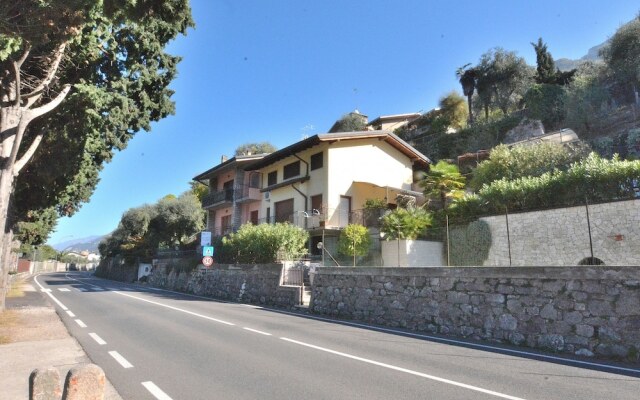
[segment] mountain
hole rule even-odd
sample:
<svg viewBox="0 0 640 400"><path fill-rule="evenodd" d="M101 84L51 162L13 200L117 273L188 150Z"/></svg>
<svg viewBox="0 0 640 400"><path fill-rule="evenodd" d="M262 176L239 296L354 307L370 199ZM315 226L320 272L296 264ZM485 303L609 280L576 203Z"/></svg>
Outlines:
<svg viewBox="0 0 640 400"><path fill-rule="evenodd" d="M577 60L562 58L555 60L556 67L562 71L568 71L578 67L579 64L584 61L594 61L603 60L600 56L600 50L608 45L609 40L604 42L589 49L586 55Z"/></svg>
<svg viewBox="0 0 640 400"><path fill-rule="evenodd" d="M105 235L95 235L66 241L50 245L58 251L74 251L78 252L86 250L90 252L97 253L98 251L98 245Z"/></svg>

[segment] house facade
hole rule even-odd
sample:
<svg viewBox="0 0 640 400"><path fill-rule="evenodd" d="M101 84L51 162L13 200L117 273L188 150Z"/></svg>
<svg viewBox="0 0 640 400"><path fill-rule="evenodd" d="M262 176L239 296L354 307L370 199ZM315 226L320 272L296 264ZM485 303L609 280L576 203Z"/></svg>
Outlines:
<svg viewBox="0 0 640 400"><path fill-rule="evenodd" d="M416 186L420 171L427 171L430 160L389 131L364 131L357 132L318 134L270 154L253 163L248 169L260 173L262 177L262 199L259 210L260 218L267 222L288 222L308 230L311 236L310 253L318 253L317 242L326 241L326 236L336 237L341 229L350 223L368 224L368 217L364 211L364 204L369 199L381 199L392 208L396 206L398 195L410 196L419 204L423 201L423 195Z"/></svg>
<svg viewBox="0 0 640 400"><path fill-rule="evenodd" d="M206 211L207 219L206 230L211 232L215 236L221 236L233 232L243 224L248 222L259 223L259 212L262 196L260 192L261 184L261 175L256 172L246 170L247 166L256 161L262 159L265 155L248 155L238 156L228 159L223 158L220 164L200 174L192 179L204 184L209 187L209 193L202 199L202 206Z"/></svg>

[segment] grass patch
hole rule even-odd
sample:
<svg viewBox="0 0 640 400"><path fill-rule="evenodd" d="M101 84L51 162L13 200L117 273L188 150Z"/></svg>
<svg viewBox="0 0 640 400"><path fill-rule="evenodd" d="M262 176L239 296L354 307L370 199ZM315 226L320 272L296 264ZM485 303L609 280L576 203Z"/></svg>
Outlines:
<svg viewBox="0 0 640 400"><path fill-rule="evenodd" d="M12 342L10 334L11 329L18 325L18 314L14 311L10 310L6 310L0 313L0 345L10 343Z"/></svg>

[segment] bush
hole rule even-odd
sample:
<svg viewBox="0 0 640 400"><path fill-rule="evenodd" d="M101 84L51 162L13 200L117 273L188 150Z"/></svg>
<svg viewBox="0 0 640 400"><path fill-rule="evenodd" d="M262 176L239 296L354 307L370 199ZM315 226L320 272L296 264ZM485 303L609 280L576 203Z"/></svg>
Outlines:
<svg viewBox="0 0 640 400"><path fill-rule="evenodd" d="M262 224L258 225L246 224L240 227L238 231L222 239L222 257L217 257L220 261L245 264L262 263L271 263L280 260L289 260L301 257L307 252L306 246L309 236L305 230L287 223L277 223L275 224Z"/></svg>
<svg viewBox="0 0 640 400"><path fill-rule="evenodd" d="M475 215L504 213L506 208L510 211L524 211L545 208L574 206L584 204L586 199L592 203L635 198L634 185L637 185L640 175L640 161L622 161L617 156L610 160L601 158L595 153L591 153L587 158L575 163L566 171L557 170L545 173L537 177L524 177L511 180L504 178L483 186L476 195L467 196L457 201L451 209L456 219L467 220Z"/></svg>
<svg viewBox="0 0 640 400"><path fill-rule="evenodd" d="M390 212L382 217L381 231L385 236L385 240L405 239L410 240L414 240L426 234L426 229L432 225L432 215L423 209L418 208L414 209L407 209L399 208Z"/></svg>
<svg viewBox="0 0 640 400"><path fill-rule="evenodd" d="M559 127L560 123L565 119L565 92L562 86L551 84L535 84L524 94L524 101L526 105L526 114L528 118L542 121L543 124L547 130Z"/></svg>
<svg viewBox="0 0 640 400"><path fill-rule="evenodd" d="M512 180L529 176L538 176L554 170L567 170L573 162L577 161L587 155L588 147L582 143L568 146L557 143L541 143L533 145L508 147L500 144L491 151L489 159L481 162L473 172L473 177L470 183L471 187L478 190L486 184L502 179Z"/></svg>

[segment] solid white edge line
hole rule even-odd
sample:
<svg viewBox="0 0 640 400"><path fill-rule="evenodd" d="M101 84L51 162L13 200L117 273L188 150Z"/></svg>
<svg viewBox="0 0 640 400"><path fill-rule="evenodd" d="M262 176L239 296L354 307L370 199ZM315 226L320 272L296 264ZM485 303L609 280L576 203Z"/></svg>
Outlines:
<svg viewBox="0 0 640 400"><path fill-rule="evenodd" d="M107 343L99 336L95 333L89 333L89 336L95 340L99 345L106 345Z"/></svg>
<svg viewBox="0 0 640 400"><path fill-rule="evenodd" d="M71 310L67 310L66 312L71 318L72 316L72 318L76 316Z"/></svg>
<svg viewBox="0 0 640 400"><path fill-rule="evenodd" d="M640 373L640 369L628 368L605 364L587 361L577 360L544 354L511 349L504 347L500 347L459 340L405 331L398 330L371 325L357 323L344 320L337 320L309 315L305 315L302 317L314 320L361 328L369 329L374 331L394 333L409 337L424 339L428 339L441 344L453 343L454 344L463 345L472 349L490 350L515 355L531 356L540 359L539 361L547 360L560 361L566 364L575 364L629 372ZM300 316L300 314L283 310L271 310L278 313L295 316Z"/></svg>
<svg viewBox="0 0 640 400"><path fill-rule="evenodd" d="M67 311L68 309L65 305L56 298L50 292L50 288L49 291L45 291L45 288L40 284L38 280L37 281L38 276L37 276L33 278L35 279L34 280L42 290L44 292L64 311Z"/></svg>
<svg viewBox="0 0 640 400"><path fill-rule="evenodd" d="M122 356L116 351L109 351L108 354L112 356L124 369L131 368L134 366L130 363Z"/></svg>
<svg viewBox="0 0 640 400"><path fill-rule="evenodd" d="M165 393L157 386L152 382L150 381L140 383L157 399L160 400L172 400L172 398Z"/></svg>
<svg viewBox="0 0 640 400"><path fill-rule="evenodd" d="M83 321L79 319L75 319L75 322L82 328L86 328L87 326Z"/></svg>
<svg viewBox="0 0 640 400"><path fill-rule="evenodd" d="M340 356L370 364L397 371L421 377L459 387L483 393L510 400L525 400L522 398L516 397L482 388L443 378L396 366L364 358L341 352L306 343L284 337L279 339L292 343Z"/></svg>
<svg viewBox="0 0 640 400"><path fill-rule="evenodd" d="M263 335L267 336L271 336L272 334L265 332L250 328L246 327L245 327L242 329L249 331Z"/></svg>
<svg viewBox="0 0 640 400"><path fill-rule="evenodd" d="M473 349L481 349L501 352L516 355L530 356L545 360L559 361L568 364L590 366L604 369L622 371L636 373L640 373L640 369L628 368L594 362L578 360L543 354L488 345L428 335L363 324L342 320L338 320L309 315L303 315L303 317L315 320L374 330L374 331L395 333L405 336L432 340L441 344L452 343L466 346ZM181 294L186 296L213 300L217 299L193 295L185 293L171 291L163 289L156 289L165 292ZM290 312L289 311L266 308L268 310L287 315L296 316L301 316L301 313ZM89 285L99 287L99 286L84 282L80 280L72 278L65 274L67 278L73 280ZM252 308L264 308L247 304L245 306Z"/></svg>
<svg viewBox="0 0 640 400"><path fill-rule="evenodd" d="M135 296L117 291L113 291L113 293L128 297L163 307L195 316L212 321L220 323L231 326L233 326L236 324L229 322L225 321L211 317L186 310L176 307L171 306L161 303L145 299Z"/></svg>

